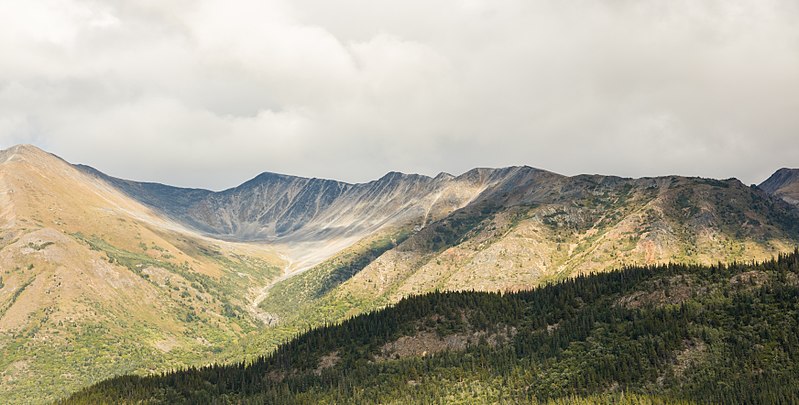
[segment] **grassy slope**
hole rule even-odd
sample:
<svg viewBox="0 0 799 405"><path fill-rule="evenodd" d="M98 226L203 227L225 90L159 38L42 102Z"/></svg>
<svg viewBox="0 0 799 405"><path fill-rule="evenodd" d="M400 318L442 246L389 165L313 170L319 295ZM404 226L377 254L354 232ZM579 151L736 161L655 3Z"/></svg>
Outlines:
<svg viewBox="0 0 799 405"><path fill-rule="evenodd" d="M253 286L262 286L279 273L279 260L266 249L211 241L179 228L98 181L82 174L61 160L35 149L16 149L12 158L3 162L0 172L0 327L0 395L5 403L47 402L99 380L122 373L145 373L205 362L232 341L261 326L241 309L247 302L247 293Z"/></svg>
<svg viewBox="0 0 799 405"><path fill-rule="evenodd" d="M316 329L279 348L274 354L248 365L217 366L178 372L159 377L124 377L101 383L74 396L66 403L126 403L143 401L175 403L220 400L248 403L311 403L315 402L380 403L415 403L433 400L457 403L537 401L567 403L573 399L587 403L615 401L626 395L627 401L641 400L645 403L709 402L718 403L751 403L796 402L799 396L799 252L768 262L709 267L677 265L638 268L573 279L529 292L504 294L468 292L434 293L403 300L395 306L332 326Z"/></svg>
<svg viewBox="0 0 799 405"><path fill-rule="evenodd" d="M383 253L395 247L409 236L407 228L385 230L365 238L331 258L296 276L276 284L269 292L265 300L261 302L260 308L273 316L277 321L277 325L250 333L214 358L223 361L239 361L245 358L250 358L271 350L300 333L312 327L341 320L386 305L387 301L367 301L339 295L337 288Z"/></svg>
<svg viewBox="0 0 799 405"><path fill-rule="evenodd" d="M0 331L0 370L4 370L0 390L8 402L26 402L32 398L43 403L98 380L122 373L147 373L193 364L204 364L238 338L261 327L241 307L246 304L243 294L252 284L263 285L278 274L279 268L259 258L237 254L215 252L196 258L206 266L218 268L222 275L215 277L196 271L188 261L178 264L165 259L172 250L151 244L144 249L130 251L113 246L97 236L87 237L76 233L69 248L84 260L102 263L100 276L117 282L116 286L106 285L91 274L92 270L71 262L56 266L30 258L32 268L18 266L3 271L4 284L0 297L4 297L0 312L7 327ZM10 325L11 315L21 310L27 312ZM41 253L59 249L58 242L42 249ZM25 280L23 285L15 285L17 280Z"/></svg>

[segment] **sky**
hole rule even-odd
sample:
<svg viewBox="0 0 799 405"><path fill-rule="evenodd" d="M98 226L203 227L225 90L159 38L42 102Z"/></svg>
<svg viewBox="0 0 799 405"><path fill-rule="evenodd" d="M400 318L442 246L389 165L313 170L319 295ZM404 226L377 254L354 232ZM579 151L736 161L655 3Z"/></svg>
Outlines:
<svg viewBox="0 0 799 405"><path fill-rule="evenodd" d="M594 173L636 177L676 174L720 178L736 177L748 184L761 182L779 167L799 167L799 3L795 0L394 0L0 0L0 148L30 142L75 163L85 163L117 177L218 190L236 185L264 171L358 182L373 180L390 171L459 174L472 168L528 165L568 175Z"/></svg>

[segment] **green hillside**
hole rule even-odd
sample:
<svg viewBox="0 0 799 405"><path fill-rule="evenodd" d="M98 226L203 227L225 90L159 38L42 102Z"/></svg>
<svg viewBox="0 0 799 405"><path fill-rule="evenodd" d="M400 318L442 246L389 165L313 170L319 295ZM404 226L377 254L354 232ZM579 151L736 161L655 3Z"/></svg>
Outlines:
<svg viewBox="0 0 799 405"><path fill-rule="evenodd" d="M515 402L718 403L796 403L799 399L799 251L768 261L709 266L679 264L629 268L609 273L581 276L530 291L505 294L486 292L435 292L404 299L392 307L358 316L339 324L314 329L279 347L274 353L247 364L219 365L147 377L125 376L103 382L74 395L63 403L434 403Z"/></svg>
<svg viewBox="0 0 799 405"><path fill-rule="evenodd" d="M706 265L714 263L766 259L793 248L799 240L799 211L755 188L745 186L738 181L675 177L637 180L597 176L580 176L534 189L547 195L524 196L525 187L497 194L490 199L475 202L418 230L402 229L373 234L304 273L275 283L260 305L261 310L274 315L275 325L261 333L252 333L227 348L217 359L225 362L247 360L271 351L284 339L301 330L332 323L397 302L404 297L437 291L513 291L532 288L583 274L605 272L631 265L648 265L672 262ZM536 204L535 199L550 201Z"/></svg>

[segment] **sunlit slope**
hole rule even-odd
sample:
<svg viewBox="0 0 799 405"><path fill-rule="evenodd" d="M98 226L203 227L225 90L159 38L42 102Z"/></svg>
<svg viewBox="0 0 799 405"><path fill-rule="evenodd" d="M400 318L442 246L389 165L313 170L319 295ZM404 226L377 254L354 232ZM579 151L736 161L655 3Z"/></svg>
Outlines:
<svg viewBox="0 0 799 405"><path fill-rule="evenodd" d="M468 290L501 291L524 289L581 274L605 271L626 266L675 262L705 264L769 258L799 245L799 215L793 207L757 188L745 186L735 179L723 180L677 177L634 179L599 176L567 177L529 168L515 168L485 188L464 207L424 225L388 228L364 238L349 248L301 274L281 281L271 287L261 303L261 310L273 315L274 323L268 332L251 336L225 352L225 359L238 359L267 352L282 340L307 327L336 321L396 302L404 296L440 290Z"/></svg>
<svg viewBox="0 0 799 405"><path fill-rule="evenodd" d="M517 290L581 274L599 272L634 264L645 265L671 262L708 264L753 258L766 259L799 245L799 216L794 208L756 188L748 187L733 179L727 180L675 177L636 179L596 176L564 177L529 169L486 190L465 207L420 229L401 229L391 235L368 240L300 277L279 282L261 304L265 311L279 313L287 321L295 319L328 321L396 301L405 296L437 290ZM329 280L322 289L318 280Z"/></svg>
<svg viewBox="0 0 799 405"><path fill-rule="evenodd" d="M592 176L581 176L536 184L537 195L528 194L521 186L505 195L495 195L475 203L425 228L366 267L344 286L353 294L388 295L394 301L405 295L434 290L511 290L580 274L604 271L626 265L676 262L705 264L749 258L766 259L799 243L799 215L787 205L735 180L724 181L674 177L635 180Z"/></svg>
<svg viewBox="0 0 799 405"><path fill-rule="evenodd" d="M0 396L12 402L45 401L102 378L119 373L163 369L197 362L258 325L245 309L252 289L265 284L279 273L279 260L263 248L208 240L190 232L97 179L80 172L59 158L30 146L19 146L0 152L0 312Z"/></svg>

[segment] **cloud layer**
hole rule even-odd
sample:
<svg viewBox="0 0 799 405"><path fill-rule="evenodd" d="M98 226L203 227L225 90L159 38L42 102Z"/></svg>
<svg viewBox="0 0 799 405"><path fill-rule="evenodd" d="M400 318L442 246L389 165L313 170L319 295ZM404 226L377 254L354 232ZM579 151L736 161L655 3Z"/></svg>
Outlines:
<svg viewBox="0 0 799 405"><path fill-rule="evenodd" d="M137 1L63 0L0 1L0 147L32 142L69 160L86 163L119 177L217 189L233 186L264 170L358 182L373 179L390 170L435 174L440 171L459 173L475 166L531 165L567 174L596 173L636 176L675 174L741 178L744 182L759 182L780 166L799 166L799 4L792 0L709 0L705 1L457 0L428 1L320 0L143 0Z"/></svg>

